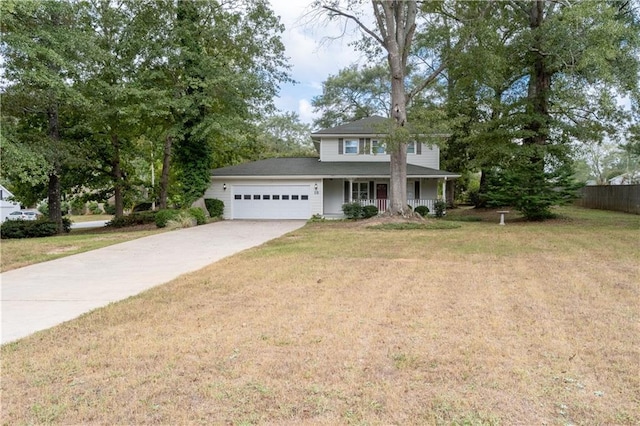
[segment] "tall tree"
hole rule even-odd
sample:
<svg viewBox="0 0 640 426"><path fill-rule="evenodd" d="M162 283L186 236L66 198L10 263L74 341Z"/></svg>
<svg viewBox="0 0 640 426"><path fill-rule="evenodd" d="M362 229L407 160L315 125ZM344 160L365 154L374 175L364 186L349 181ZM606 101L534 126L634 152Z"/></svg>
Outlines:
<svg viewBox="0 0 640 426"><path fill-rule="evenodd" d="M263 118L256 124L257 130L257 144L255 148L257 152L256 158L288 157L311 156L318 155L313 148L310 136L311 130L310 126L301 122L297 114L288 112L290 113L273 114Z"/></svg>
<svg viewBox="0 0 640 426"><path fill-rule="evenodd" d="M149 91L148 98L152 107L145 115L145 121L156 130L156 137L163 145L160 197L160 206L166 205L169 192L169 178L172 174L179 188L174 193L180 203L187 205L202 195L209 183L209 171L212 167L230 164L252 155L250 122L271 109L273 96L277 93L279 83L289 79L283 46L279 37L283 28L265 1L209 2L177 1L156 2L156 9L144 20L148 27L145 41L144 54L140 62L141 82Z"/></svg>
<svg viewBox="0 0 640 426"><path fill-rule="evenodd" d="M13 142L47 162L47 191L50 219L58 223L58 230L62 233L61 184L66 163L77 158L74 151L75 142L68 131L71 121L66 118L74 108L82 108L86 103L74 85L83 69L81 59L86 51L86 35L83 30L82 5L73 3L52 1L34 2L4 1L0 4L2 17L2 36L1 53L6 62L4 77L7 83L2 98L3 114L8 114L17 119L10 123L17 126L18 132L11 133L16 137Z"/></svg>
<svg viewBox="0 0 640 426"><path fill-rule="evenodd" d="M355 11L358 7L359 2L349 2L344 8L337 2L328 2L320 1L316 2L316 6L326 11L331 19L337 17L349 20L357 25L360 30L375 43L386 52L390 74L391 90L391 107L388 115L392 118L392 127L388 132L387 142L390 155L390 200L388 213L392 215L403 215L411 213L407 210L406 173L407 144L406 131L400 131L407 125L407 105L416 93L408 93L405 89L405 81L409 56L416 29L416 18L418 11L417 1L388 1L372 0L372 5L375 22L374 26L369 25L361 20ZM426 78L424 86L429 83ZM442 70L438 70L435 74L439 74Z"/></svg>
<svg viewBox="0 0 640 426"><path fill-rule="evenodd" d="M523 107L516 116L519 123L521 144L512 144L513 154L500 168L497 184L490 193L496 203L507 203L515 206L530 219L544 219L550 215L549 207L566 200L572 187L570 179L571 153L570 141L575 138L591 140L595 137L601 139L626 119L614 99L621 93L638 93L638 30L630 21L619 18L619 9L614 3L598 2L555 2L544 0L508 3L522 27L513 43L521 48L521 63L524 74L522 80L526 85L526 94L520 98Z"/></svg>
<svg viewBox="0 0 640 426"><path fill-rule="evenodd" d="M315 112L319 112L321 116L314 121L314 127L319 128L330 128L348 122L375 115L389 116L390 108L390 96L391 92L388 67L384 65L380 65L368 67L360 67L355 64L339 71L336 75L330 76L323 83L323 90L322 94L313 98L312 103Z"/></svg>
<svg viewBox="0 0 640 426"><path fill-rule="evenodd" d="M353 0L348 2L318 0L314 3L318 9L325 10L329 17L345 19L355 24L364 36L358 46L367 52L371 58L381 53L385 54L388 65L390 82L390 127L380 132L387 134L386 140L389 148L391 185L389 215L411 215L406 202L406 154L407 142L434 130L425 128L443 119L442 115L433 108L437 104L435 97L441 96L436 92L427 92L439 79L448 66L450 53L459 51L465 47L468 36L462 33L454 39L447 39L450 43L449 51L429 49L422 49L413 42L420 33L427 33L435 29L440 41L447 28L441 20L442 12L439 7L441 2L371 0L373 24L369 26L364 20L365 13L361 7L362 2ZM420 103L423 107L420 113L408 114L409 107ZM408 127L408 121L412 116L415 118ZM414 71L410 79L410 71Z"/></svg>

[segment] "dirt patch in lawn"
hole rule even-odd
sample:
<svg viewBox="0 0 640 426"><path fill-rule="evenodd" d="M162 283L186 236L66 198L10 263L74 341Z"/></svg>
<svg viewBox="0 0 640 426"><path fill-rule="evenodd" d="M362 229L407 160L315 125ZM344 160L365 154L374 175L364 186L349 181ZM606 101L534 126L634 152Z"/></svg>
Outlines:
<svg viewBox="0 0 640 426"><path fill-rule="evenodd" d="M67 247L58 247L54 249L47 252L46 251L46 255L55 255L64 253L77 250L80 248L77 246L69 246Z"/></svg>

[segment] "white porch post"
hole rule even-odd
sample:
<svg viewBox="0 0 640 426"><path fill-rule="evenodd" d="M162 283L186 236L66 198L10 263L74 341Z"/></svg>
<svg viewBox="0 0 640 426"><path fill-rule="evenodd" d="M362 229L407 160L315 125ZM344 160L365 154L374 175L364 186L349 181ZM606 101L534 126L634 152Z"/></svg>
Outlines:
<svg viewBox="0 0 640 426"><path fill-rule="evenodd" d="M349 203L352 203L353 201L352 194L353 196L353 179L349 179Z"/></svg>
<svg viewBox="0 0 640 426"><path fill-rule="evenodd" d="M447 177L444 177L443 184L442 182L442 187L443 201L447 202L446 191Z"/></svg>

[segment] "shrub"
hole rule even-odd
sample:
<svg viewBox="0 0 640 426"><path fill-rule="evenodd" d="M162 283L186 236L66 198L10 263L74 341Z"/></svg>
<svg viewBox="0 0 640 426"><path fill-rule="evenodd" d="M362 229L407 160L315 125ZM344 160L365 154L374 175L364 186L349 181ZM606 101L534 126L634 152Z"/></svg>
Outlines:
<svg viewBox="0 0 640 426"><path fill-rule="evenodd" d="M443 217L446 211L446 202L442 200L439 200L434 203L434 206L435 216L439 218Z"/></svg>
<svg viewBox="0 0 640 426"><path fill-rule="evenodd" d="M72 221L67 217L62 217L62 220L63 230L65 233L69 233L71 229L71 227Z"/></svg>
<svg viewBox="0 0 640 426"><path fill-rule="evenodd" d="M49 211L48 204L47 202L44 202L39 205L38 205L37 209L42 215L47 216L49 215ZM64 212L63 213L64 215Z"/></svg>
<svg viewBox="0 0 640 426"><path fill-rule="evenodd" d="M377 207L373 205L368 205L363 207L363 217L365 218L369 218L373 217L377 215L379 211Z"/></svg>
<svg viewBox="0 0 640 426"><path fill-rule="evenodd" d="M92 201L88 203L88 209L91 214L96 215L102 214L103 212L98 203L99 202L93 201Z"/></svg>
<svg viewBox="0 0 640 426"><path fill-rule="evenodd" d="M177 211L177 215L175 216L166 223L166 227L171 229L180 228L186 228L198 225L196 218L187 210L183 210L181 211Z"/></svg>
<svg viewBox="0 0 640 426"><path fill-rule="evenodd" d="M157 227L162 228L166 227L168 222L178 216L180 212L179 210L171 209L164 209L158 211L155 216L155 223Z"/></svg>
<svg viewBox="0 0 640 426"><path fill-rule="evenodd" d="M5 221L0 227L0 235L2 239L30 238L51 236L57 234L57 224L53 221L48 220L43 220L31 221L15 220ZM70 232L71 221L67 218L63 218L63 232Z"/></svg>
<svg viewBox="0 0 640 426"><path fill-rule="evenodd" d="M308 221L308 222L313 223L317 222L321 222L325 221L325 218L320 214L314 214Z"/></svg>
<svg viewBox="0 0 640 426"><path fill-rule="evenodd" d="M192 207L187 210L187 212L194 218L195 218L197 226L198 225L202 225L207 223L207 219L205 213L203 209L199 207Z"/></svg>
<svg viewBox="0 0 640 426"><path fill-rule="evenodd" d="M116 209L115 205L104 202L104 209L105 213L111 215L115 215L116 211Z"/></svg>
<svg viewBox="0 0 640 426"><path fill-rule="evenodd" d="M140 225L145 224L154 223L156 219L156 212L149 211L147 212L143 212L131 213L130 215L119 217L114 217L111 221L107 222L106 226L117 228Z"/></svg>
<svg viewBox="0 0 640 426"><path fill-rule="evenodd" d="M135 205L132 210L132 212L136 212L149 211L152 209L153 204L150 202L144 202Z"/></svg>
<svg viewBox="0 0 640 426"><path fill-rule="evenodd" d="M427 216L430 211L428 207L426 206L417 206L415 209L415 213L418 213L420 216L425 217Z"/></svg>
<svg viewBox="0 0 640 426"><path fill-rule="evenodd" d="M217 199L205 199L204 202L209 214L213 218L218 218L223 216L224 210L224 204L221 200Z"/></svg>
<svg viewBox="0 0 640 426"><path fill-rule="evenodd" d="M71 200L71 213L74 215L83 215L85 212L85 203L82 199L78 198Z"/></svg>
<svg viewBox="0 0 640 426"><path fill-rule="evenodd" d="M49 215L49 209L48 202L44 202L39 205L38 205L37 209L43 216L48 217ZM70 205L67 201L62 201L61 204L61 212L63 216L69 214L70 210Z"/></svg>
<svg viewBox="0 0 640 426"><path fill-rule="evenodd" d="M363 217L363 208L357 201L352 203L346 203L342 205L342 210L345 215L348 219L359 219Z"/></svg>

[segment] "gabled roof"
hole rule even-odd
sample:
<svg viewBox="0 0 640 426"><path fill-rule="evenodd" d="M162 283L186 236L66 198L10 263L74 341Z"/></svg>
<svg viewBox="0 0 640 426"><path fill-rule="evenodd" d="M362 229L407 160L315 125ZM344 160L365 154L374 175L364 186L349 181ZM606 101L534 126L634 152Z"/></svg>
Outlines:
<svg viewBox="0 0 640 426"><path fill-rule="evenodd" d="M212 177L227 178L235 177L240 178L262 177L269 178L304 177L313 178L346 178L369 177L388 178L390 174L390 162L320 162L318 158L308 157L297 157L295 158L274 158L215 169L211 173ZM407 164L407 178L455 178L461 176L454 173L415 165Z"/></svg>
<svg viewBox="0 0 640 426"><path fill-rule="evenodd" d="M373 117L368 117L352 122L327 129L320 130L311 134L312 136L317 135L375 135L380 133L380 130L388 119L380 116L371 116Z"/></svg>

